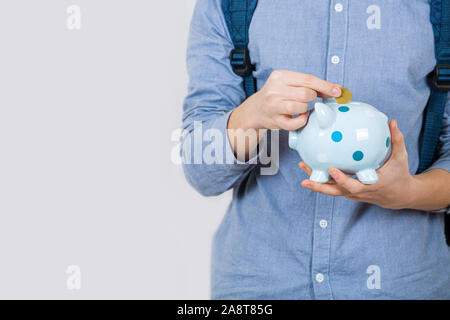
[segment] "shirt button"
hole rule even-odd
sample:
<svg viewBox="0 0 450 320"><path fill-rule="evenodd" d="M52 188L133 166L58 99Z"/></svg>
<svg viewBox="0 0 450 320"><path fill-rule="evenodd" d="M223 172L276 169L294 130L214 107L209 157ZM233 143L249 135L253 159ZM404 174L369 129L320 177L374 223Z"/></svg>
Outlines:
<svg viewBox="0 0 450 320"><path fill-rule="evenodd" d="M325 220L321 220L319 223L320 227L323 229L327 228L328 224L329 223Z"/></svg>
<svg viewBox="0 0 450 320"><path fill-rule="evenodd" d="M335 8L335 11L338 12L342 12L343 10L343 5L341 3L337 3L334 8Z"/></svg>
<svg viewBox="0 0 450 320"><path fill-rule="evenodd" d="M315 280L319 283L322 283L324 280L324 275L322 273L318 273L315 278L317 279Z"/></svg>
<svg viewBox="0 0 450 320"><path fill-rule="evenodd" d="M331 58L331 62L334 64L338 64L340 62L340 58L338 56L334 56Z"/></svg>

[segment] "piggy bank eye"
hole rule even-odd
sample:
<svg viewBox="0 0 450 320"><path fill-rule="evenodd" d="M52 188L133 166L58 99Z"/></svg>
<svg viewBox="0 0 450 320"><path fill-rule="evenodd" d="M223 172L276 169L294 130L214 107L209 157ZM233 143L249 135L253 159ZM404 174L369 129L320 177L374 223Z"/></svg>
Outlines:
<svg viewBox="0 0 450 320"><path fill-rule="evenodd" d="M342 106L337 109L341 112L347 112L351 109L347 106Z"/></svg>

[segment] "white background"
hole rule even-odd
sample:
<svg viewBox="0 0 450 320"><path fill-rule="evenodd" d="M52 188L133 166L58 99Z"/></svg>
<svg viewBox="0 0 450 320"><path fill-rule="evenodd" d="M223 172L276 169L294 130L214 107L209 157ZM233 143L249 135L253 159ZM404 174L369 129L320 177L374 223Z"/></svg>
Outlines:
<svg viewBox="0 0 450 320"><path fill-rule="evenodd" d="M226 209L231 195L210 199L202 198L185 181L181 166L172 164L171 153L176 144L171 139L172 132L181 125L182 102L186 92L187 81L185 55L188 27L195 0L162 1L134 0L1 0L0 8L0 298L209 298L209 261L212 236ZM67 9L71 4L81 7L81 30L69 30L66 25ZM70 264L81 267L81 290L68 290L66 269Z"/></svg>

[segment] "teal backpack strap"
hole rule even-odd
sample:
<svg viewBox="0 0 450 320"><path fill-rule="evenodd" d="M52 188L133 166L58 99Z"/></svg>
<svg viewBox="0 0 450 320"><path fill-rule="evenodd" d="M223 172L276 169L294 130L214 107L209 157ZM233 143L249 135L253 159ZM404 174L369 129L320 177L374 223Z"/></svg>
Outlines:
<svg viewBox="0 0 450 320"><path fill-rule="evenodd" d="M431 93L426 110L424 121L418 173L421 173L431 166L436 157L443 116L446 107L447 93L450 89L450 0L431 0L431 21L433 28L435 39L435 51L437 63L433 75L431 89Z"/></svg>
<svg viewBox="0 0 450 320"><path fill-rule="evenodd" d="M435 51L437 63L433 75L431 89L431 93L425 115L419 165L418 170L419 174L431 166L436 157L443 116L445 110L447 98L447 94L450 89L450 0L431 0L431 21L433 28L435 40ZM445 216L445 232L447 244L450 246L450 215L448 212Z"/></svg>
<svg viewBox="0 0 450 320"><path fill-rule="evenodd" d="M251 61L248 48L249 38L249 29L252 18L258 2L257 0L222 0L222 8L225 19L234 47L230 54L230 61L232 68L235 73L243 78L243 84L245 93L247 98L256 92L256 81L252 73L255 68Z"/></svg>

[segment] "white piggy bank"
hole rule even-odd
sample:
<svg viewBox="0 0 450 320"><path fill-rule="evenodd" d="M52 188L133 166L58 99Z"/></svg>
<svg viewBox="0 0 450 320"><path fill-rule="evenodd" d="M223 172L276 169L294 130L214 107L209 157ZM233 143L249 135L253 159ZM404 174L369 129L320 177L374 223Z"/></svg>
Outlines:
<svg viewBox="0 0 450 320"><path fill-rule="evenodd" d="M357 178L364 184L372 184L378 182L378 176L375 170L385 158L388 152L390 144L390 133L387 116L369 104L358 102L353 102L343 105L326 99L326 103L316 103L314 109L309 118L308 123L304 128L289 133L289 144L290 148L297 150L304 162L312 169L311 180L317 182L326 183L329 179L328 170L333 167L352 175L356 174Z"/></svg>

